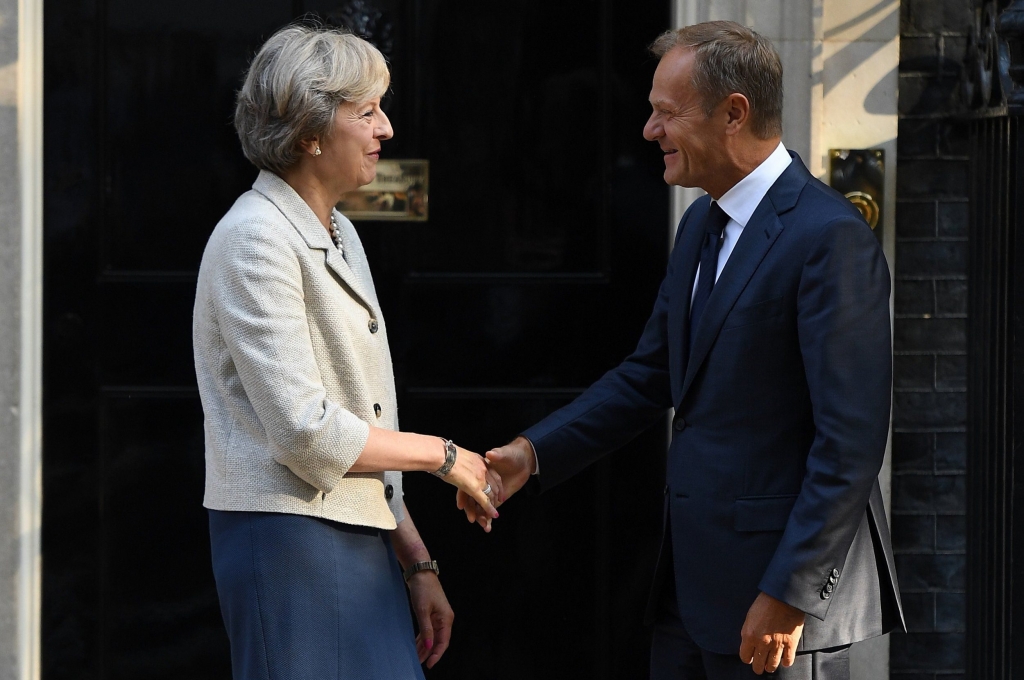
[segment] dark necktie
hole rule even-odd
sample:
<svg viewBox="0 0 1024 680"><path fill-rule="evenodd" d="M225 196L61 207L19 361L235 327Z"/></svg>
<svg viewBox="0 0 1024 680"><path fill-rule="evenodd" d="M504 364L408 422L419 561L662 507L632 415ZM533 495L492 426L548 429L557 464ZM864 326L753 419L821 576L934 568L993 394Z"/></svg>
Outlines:
<svg viewBox="0 0 1024 680"><path fill-rule="evenodd" d="M705 231L704 241L701 252L699 277L697 283L696 292L692 302L690 313L690 322L689 345L692 351L698 325L714 286L718 267L718 257L722 246L724 229L730 218L719 206L716 202L712 202L702 225Z"/></svg>

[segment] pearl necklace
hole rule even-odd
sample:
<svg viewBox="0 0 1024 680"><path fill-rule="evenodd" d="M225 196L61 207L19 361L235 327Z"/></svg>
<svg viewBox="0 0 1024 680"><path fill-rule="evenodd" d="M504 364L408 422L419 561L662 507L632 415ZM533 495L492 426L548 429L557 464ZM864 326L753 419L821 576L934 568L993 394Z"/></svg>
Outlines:
<svg viewBox="0 0 1024 680"><path fill-rule="evenodd" d="M335 217L333 209L330 216L330 223L329 232L333 242L340 252L342 249L342 240L340 230Z"/></svg>

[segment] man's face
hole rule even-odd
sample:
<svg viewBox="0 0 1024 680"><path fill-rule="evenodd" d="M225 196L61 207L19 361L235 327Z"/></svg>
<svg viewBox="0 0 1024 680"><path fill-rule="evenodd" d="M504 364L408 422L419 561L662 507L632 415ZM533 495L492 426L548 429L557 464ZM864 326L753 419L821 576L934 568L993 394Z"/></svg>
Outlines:
<svg viewBox="0 0 1024 680"><path fill-rule="evenodd" d="M691 50L677 47L664 54L656 70L649 99L652 107L652 113L644 129L644 138L657 142L664 153L664 179L668 184L689 187L701 187L712 175L722 155L725 126L719 116L707 117L702 110L700 98L693 87L691 77L694 55Z"/></svg>

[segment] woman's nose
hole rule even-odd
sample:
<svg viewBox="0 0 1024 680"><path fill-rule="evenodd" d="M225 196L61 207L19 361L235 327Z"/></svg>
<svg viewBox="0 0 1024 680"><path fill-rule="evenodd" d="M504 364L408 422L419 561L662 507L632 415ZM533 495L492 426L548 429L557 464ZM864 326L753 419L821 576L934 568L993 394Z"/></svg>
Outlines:
<svg viewBox="0 0 1024 680"><path fill-rule="evenodd" d="M380 123L376 131L375 137L379 139L389 139L393 137L393 129L387 116L382 110L380 113Z"/></svg>

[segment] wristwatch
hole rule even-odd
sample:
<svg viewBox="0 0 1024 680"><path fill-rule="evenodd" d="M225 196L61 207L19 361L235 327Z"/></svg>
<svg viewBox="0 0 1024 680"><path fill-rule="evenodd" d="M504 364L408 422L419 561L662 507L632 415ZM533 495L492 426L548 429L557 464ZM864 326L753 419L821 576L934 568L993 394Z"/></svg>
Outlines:
<svg viewBox="0 0 1024 680"><path fill-rule="evenodd" d="M415 574L421 571L432 571L439 576L440 570L436 560L431 560L413 563L409 568L404 571L404 578L406 582Z"/></svg>

